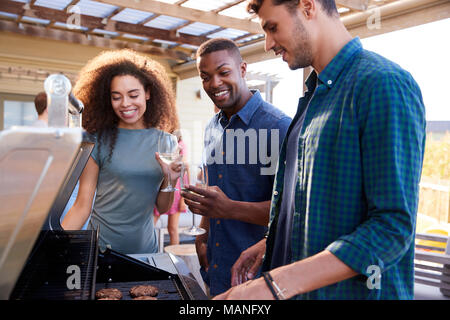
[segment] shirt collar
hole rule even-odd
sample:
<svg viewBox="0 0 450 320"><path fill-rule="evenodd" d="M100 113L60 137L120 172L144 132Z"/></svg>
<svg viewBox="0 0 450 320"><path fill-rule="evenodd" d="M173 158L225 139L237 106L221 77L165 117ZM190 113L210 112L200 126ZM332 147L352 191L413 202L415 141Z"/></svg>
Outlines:
<svg viewBox="0 0 450 320"><path fill-rule="evenodd" d="M314 92L315 88L316 88L317 82L322 82L320 81L322 80L318 79L316 71L313 69L312 71L305 82L307 88L307 92Z"/></svg>
<svg viewBox="0 0 450 320"><path fill-rule="evenodd" d="M241 110L240 110L235 114L246 124L244 125L248 125L250 121L254 114L261 104L262 98L260 94L259 90L252 90L254 89L250 90L252 94L252 96L247 102ZM216 114L216 121L218 121L223 117L227 118L226 117L225 113L222 110Z"/></svg>
<svg viewBox="0 0 450 320"><path fill-rule="evenodd" d="M322 72L318 76L321 82L325 84L329 88L331 88L342 71L344 70L347 63L354 55L362 50L362 45L358 36L348 42L328 64Z"/></svg>

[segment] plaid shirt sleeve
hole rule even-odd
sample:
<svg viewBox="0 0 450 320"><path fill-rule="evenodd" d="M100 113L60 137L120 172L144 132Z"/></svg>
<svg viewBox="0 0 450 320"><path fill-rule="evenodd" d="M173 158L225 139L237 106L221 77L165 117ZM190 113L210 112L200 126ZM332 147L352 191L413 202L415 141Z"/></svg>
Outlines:
<svg viewBox="0 0 450 320"><path fill-rule="evenodd" d="M381 74L377 72L364 83L369 89L362 93L357 107L361 145L363 184L364 195L366 199L368 214L367 219L351 233L340 237L326 248L355 271L367 275L369 265L378 265L383 273L400 260L413 243L418 199L418 191L421 172L424 146L425 114L420 91L411 76L407 72L392 71Z"/></svg>

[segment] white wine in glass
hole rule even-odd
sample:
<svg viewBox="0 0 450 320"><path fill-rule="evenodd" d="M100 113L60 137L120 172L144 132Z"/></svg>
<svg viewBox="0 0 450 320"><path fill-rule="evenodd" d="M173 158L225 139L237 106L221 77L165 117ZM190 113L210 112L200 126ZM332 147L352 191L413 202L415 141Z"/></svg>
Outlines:
<svg viewBox="0 0 450 320"><path fill-rule="evenodd" d="M183 163L182 167L182 174L180 179L180 185L183 191L195 194L193 192L185 189L183 179L185 172L188 171L189 176L189 184L198 187L202 188L206 188L208 184L207 168L206 165L202 165L198 164L189 166L188 170L186 170L186 169ZM192 215L192 227L182 232L187 235L194 236L205 234L206 230L195 225L195 216L193 212L189 208L187 205L187 209Z"/></svg>
<svg viewBox="0 0 450 320"><path fill-rule="evenodd" d="M169 165L179 157L179 151L178 140L176 136L174 135L163 132L159 135L158 146L158 152L160 157L165 163ZM169 171L168 176L168 186L160 191L165 192L173 192L178 190L171 185L171 177Z"/></svg>
<svg viewBox="0 0 450 320"><path fill-rule="evenodd" d="M159 153L160 157L163 161L164 162L169 165L174 161L177 160L178 157L179 156L173 153Z"/></svg>

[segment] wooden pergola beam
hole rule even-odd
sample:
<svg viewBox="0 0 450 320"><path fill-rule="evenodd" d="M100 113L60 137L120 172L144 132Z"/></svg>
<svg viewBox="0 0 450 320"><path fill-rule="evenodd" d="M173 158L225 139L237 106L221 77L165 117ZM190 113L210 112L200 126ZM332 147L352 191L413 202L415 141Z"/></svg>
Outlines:
<svg viewBox="0 0 450 320"><path fill-rule="evenodd" d="M91 29L102 29L107 31L123 33L128 33L140 36L191 45L198 46L208 39L204 37L195 36L174 31L155 28L112 20L113 19L108 19L106 26L104 23L105 19L97 17L85 15L80 15L81 26ZM6 12L59 22L66 23L73 13L53 9L39 6L31 5L28 10L22 3L8 0L2 0L0 6L0 10Z"/></svg>
<svg viewBox="0 0 450 320"><path fill-rule="evenodd" d="M408 28L423 24L430 23L436 21L450 18L450 1L446 0L408 0L401 3L391 2L380 8L379 17L380 17L379 28L374 27L368 28L367 24L369 17L375 13L371 10L342 18L342 20L346 25L350 33L354 36L358 36L364 38ZM407 6L409 3L411 6Z"/></svg>
<svg viewBox="0 0 450 320"><path fill-rule="evenodd" d="M168 4L163 2L147 0L96 0L99 2L117 6L122 6L138 10L175 17L186 20L187 19L194 21L213 25L217 25L224 28L230 28L237 29L253 33L261 33L263 32L259 24L255 22L243 19L239 19L222 15L216 13L193 9L173 4Z"/></svg>
<svg viewBox="0 0 450 320"><path fill-rule="evenodd" d="M189 60L190 56L184 52L160 48L147 45L143 45L131 42L104 38L104 37L92 35L87 36L76 32L53 29L47 29L44 27L38 27L24 24L20 29L15 22L0 21L0 29L4 32L10 32L29 36L49 39L54 40L99 47L110 49L116 49L129 48L139 52L145 53L151 55L170 59L182 62Z"/></svg>
<svg viewBox="0 0 450 320"><path fill-rule="evenodd" d="M393 18L398 19L411 13L414 13L414 19L409 23L412 25L418 25L423 23L424 18L430 18L434 21L448 17L448 10L450 3L448 0L406 0L402 1L396 1L385 4L376 8L379 14L381 28L385 27L382 22ZM361 26L365 27L367 30L367 24L371 16L373 16L376 10L366 10L368 11L353 14L340 18L348 30ZM425 12L429 9L435 7L442 7L440 15L433 15L429 17Z"/></svg>
<svg viewBox="0 0 450 320"><path fill-rule="evenodd" d="M353 10L360 11L364 11L368 9L369 1L370 0L336 0L336 4Z"/></svg>
<svg viewBox="0 0 450 320"><path fill-rule="evenodd" d="M217 13L225 10L241 3L246 0L238 0L223 6L215 10L212 11L216 13Z"/></svg>
<svg viewBox="0 0 450 320"><path fill-rule="evenodd" d="M33 69L18 67L10 67L0 66L0 73L3 77L8 76L13 76L30 79L37 80L44 80L51 74L55 72L48 70L47 71L40 69ZM73 83L75 82L77 74L73 72L69 72L65 71L64 74Z"/></svg>

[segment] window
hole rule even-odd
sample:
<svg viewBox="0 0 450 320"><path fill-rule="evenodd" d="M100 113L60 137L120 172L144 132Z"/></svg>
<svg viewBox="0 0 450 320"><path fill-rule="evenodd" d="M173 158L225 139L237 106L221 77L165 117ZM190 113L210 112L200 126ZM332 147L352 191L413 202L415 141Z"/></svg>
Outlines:
<svg viewBox="0 0 450 320"><path fill-rule="evenodd" d="M37 113L35 109L34 102L34 96L22 95L0 93L0 130L8 129L16 125L22 126L27 125L31 125L37 118Z"/></svg>

